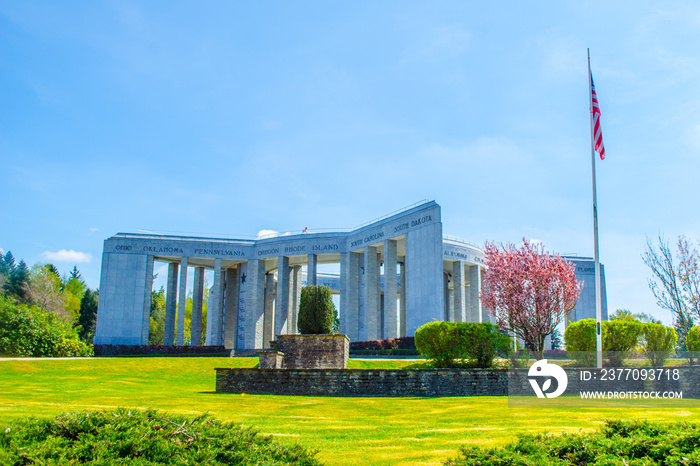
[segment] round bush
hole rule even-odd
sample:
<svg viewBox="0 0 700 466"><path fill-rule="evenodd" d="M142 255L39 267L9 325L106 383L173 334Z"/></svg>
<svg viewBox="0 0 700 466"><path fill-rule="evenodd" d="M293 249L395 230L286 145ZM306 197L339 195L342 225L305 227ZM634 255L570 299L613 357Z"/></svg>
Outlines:
<svg viewBox="0 0 700 466"><path fill-rule="evenodd" d="M700 326L695 326L690 329L687 334L686 339L686 347L687 351L692 352L700 352Z"/></svg>
<svg viewBox="0 0 700 466"><path fill-rule="evenodd" d="M643 323L644 353L653 366L663 366L664 361L668 358L673 351L677 340L677 335L674 329L657 323Z"/></svg>
<svg viewBox="0 0 700 466"><path fill-rule="evenodd" d="M464 323L442 322L431 322L419 328L415 334L415 342L417 350L428 359L432 359L437 367L453 367L456 360L469 360L471 364L481 368L491 367L497 354L506 355L509 350L511 340L499 331L497 326L490 323Z"/></svg>
<svg viewBox="0 0 700 466"><path fill-rule="evenodd" d="M333 329L334 313L335 307L332 301L332 294L330 288L325 286L307 286L302 288L299 311L298 320L297 324L299 333L304 334L333 334Z"/></svg>
<svg viewBox="0 0 700 466"><path fill-rule="evenodd" d="M615 320L611 321L603 321L601 331L604 356L612 366L621 366L629 351L637 346L642 330L642 325L639 321L623 320ZM570 358L585 366L593 365L596 361L596 319L583 319L568 325L565 333L566 350Z"/></svg>

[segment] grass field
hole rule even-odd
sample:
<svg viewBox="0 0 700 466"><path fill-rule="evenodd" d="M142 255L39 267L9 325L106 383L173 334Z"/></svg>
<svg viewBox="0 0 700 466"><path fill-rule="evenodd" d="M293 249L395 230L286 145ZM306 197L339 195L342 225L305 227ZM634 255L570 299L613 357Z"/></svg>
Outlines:
<svg viewBox="0 0 700 466"><path fill-rule="evenodd" d="M642 405L609 405L595 409L567 408L518 410L509 408L506 397L387 398L342 398L215 394L215 367L254 367L258 358L102 358L67 360L0 360L0 429L19 416L49 416L69 411L116 407L151 408L184 414L207 412L221 419L233 420L277 437L280 442L298 442L318 450L320 459L331 465L400 465L437 464L456 455L459 446L464 444L501 445L514 439L519 433L544 431L558 433L595 429L606 419L644 419L664 421L700 421L700 400L671 400L666 408L649 408ZM397 360L389 363L381 360L362 361L350 360L350 368L404 367L416 361Z"/></svg>

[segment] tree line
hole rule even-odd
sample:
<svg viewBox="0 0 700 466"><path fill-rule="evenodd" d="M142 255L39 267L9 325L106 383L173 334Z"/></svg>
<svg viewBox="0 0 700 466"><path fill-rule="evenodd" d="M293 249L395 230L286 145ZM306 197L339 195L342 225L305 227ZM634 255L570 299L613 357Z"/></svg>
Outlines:
<svg viewBox="0 0 700 466"><path fill-rule="evenodd" d="M11 251L0 255L0 293L2 297L0 311L4 316L0 325L0 353L26 355L73 355L86 352L93 339L98 305L99 289L92 290L88 287L76 265L68 274L61 275L56 266L49 263L36 263L30 269L24 260L16 261ZM42 343L24 341L32 338L32 335L43 335Z"/></svg>

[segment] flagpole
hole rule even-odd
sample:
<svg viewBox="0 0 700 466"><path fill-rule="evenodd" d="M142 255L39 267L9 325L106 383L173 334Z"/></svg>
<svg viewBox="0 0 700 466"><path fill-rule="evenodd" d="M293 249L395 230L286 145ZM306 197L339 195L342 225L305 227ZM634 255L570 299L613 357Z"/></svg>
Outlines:
<svg viewBox="0 0 700 466"><path fill-rule="evenodd" d="M602 312L600 282L600 270L599 251L598 230L597 197L596 183L594 127L593 114L592 85L592 78L590 64L590 49L587 49L588 57L588 79L589 97L590 119L591 145L592 179L593 205L594 229L594 249L595 271L595 293L596 315L596 354L597 368L602 368L603 361L602 348L602 335L601 330Z"/></svg>

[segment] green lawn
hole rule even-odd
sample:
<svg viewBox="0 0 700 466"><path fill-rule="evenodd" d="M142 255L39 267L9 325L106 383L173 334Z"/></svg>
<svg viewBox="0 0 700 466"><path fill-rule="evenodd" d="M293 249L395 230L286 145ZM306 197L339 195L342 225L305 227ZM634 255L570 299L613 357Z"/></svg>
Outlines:
<svg viewBox="0 0 700 466"><path fill-rule="evenodd" d="M643 403L623 405L610 404L600 408L509 409L505 397L395 398L342 398L215 394L215 367L254 367L258 358L101 358L74 360L24 360L0 361L0 429L18 416L48 416L70 411L108 407L152 408L182 414L208 412L218 418L233 420L275 436L282 442L297 442L319 450L319 458L330 464L360 465L437 464L456 455L458 447L463 444L500 445L510 441L523 432L571 432L596 428L606 419L643 419L667 421L689 420L700 421L700 400L669 401L667 409L643 407ZM350 368L399 367L416 364L416 361L351 361Z"/></svg>

